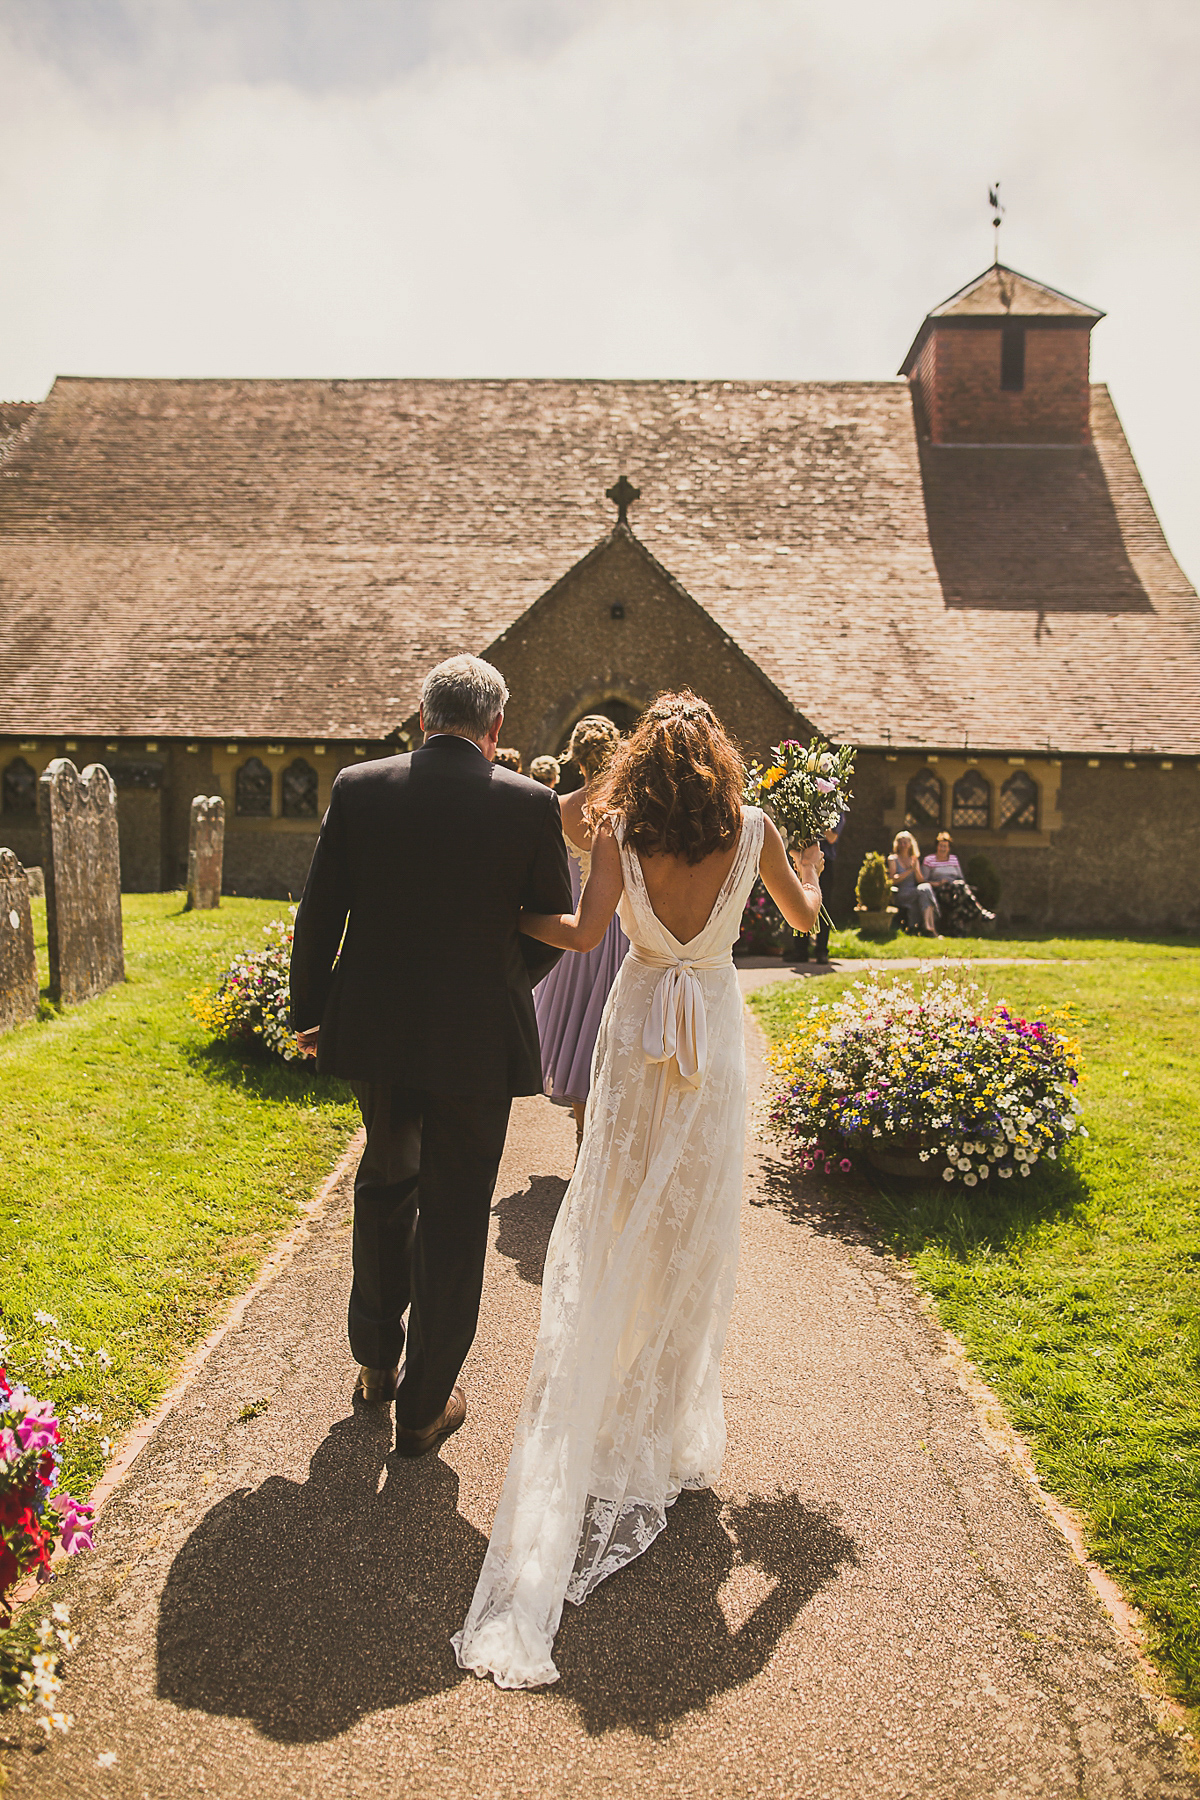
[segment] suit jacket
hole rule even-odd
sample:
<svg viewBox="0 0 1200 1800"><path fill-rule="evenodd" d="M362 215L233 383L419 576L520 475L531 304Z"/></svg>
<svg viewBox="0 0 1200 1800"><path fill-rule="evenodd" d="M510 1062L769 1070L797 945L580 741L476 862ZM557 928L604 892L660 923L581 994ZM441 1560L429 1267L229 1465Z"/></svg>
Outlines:
<svg viewBox="0 0 1200 1800"><path fill-rule="evenodd" d="M551 790L488 762L474 743L440 734L414 752L345 769L337 775L295 921L290 977L292 1022L297 1031L319 1024L317 1068L348 1079L398 1083L429 1091L495 1097L541 1092L543 1073L531 990L562 954L517 932L520 908L553 913L573 911L568 862L556 797Z"/></svg>

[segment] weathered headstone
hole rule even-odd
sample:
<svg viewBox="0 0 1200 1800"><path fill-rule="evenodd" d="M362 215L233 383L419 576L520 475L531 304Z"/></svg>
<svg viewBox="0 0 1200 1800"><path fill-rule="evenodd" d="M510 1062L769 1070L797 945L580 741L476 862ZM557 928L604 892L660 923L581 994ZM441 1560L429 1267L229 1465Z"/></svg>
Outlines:
<svg viewBox="0 0 1200 1800"><path fill-rule="evenodd" d="M224 802L220 796L196 796L191 802L186 909L210 909L219 907L222 883L224 826Z"/></svg>
<svg viewBox="0 0 1200 1800"><path fill-rule="evenodd" d="M45 887L42 868L38 865L24 867L28 881L30 899L45 899Z"/></svg>
<svg viewBox="0 0 1200 1800"><path fill-rule="evenodd" d="M37 1010L39 991L31 915L29 885L25 870L9 848L0 848L0 1032L35 1017Z"/></svg>
<svg viewBox="0 0 1200 1800"><path fill-rule="evenodd" d="M124 979L124 970L116 787L104 766L94 763L80 774L67 758L51 761L38 781L47 913L50 991L56 1002L71 1004L83 1001Z"/></svg>

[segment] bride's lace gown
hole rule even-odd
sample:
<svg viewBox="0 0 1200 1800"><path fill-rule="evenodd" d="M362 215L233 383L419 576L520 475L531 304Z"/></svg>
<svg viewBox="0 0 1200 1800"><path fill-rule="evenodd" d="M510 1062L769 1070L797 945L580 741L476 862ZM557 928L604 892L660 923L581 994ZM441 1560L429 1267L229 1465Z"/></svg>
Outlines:
<svg viewBox="0 0 1200 1800"><path fill-rule="evenodd" d="M719 1474L726 1440L719 1367L733 1301L739 1238L746 1094L742 1001L731 954L763 846L763 814L745 807L737 855L703 931L680 944L653 913L637 855L622 843L621 921L631 944L600 1022L584 1141L547 1250L538 1342L488 1551L463 1630L453 1640L460 1664L507 1687L536 1687L558 1678L551 1652L565 1598L579 1604L599 1582L650 1547L680 1489L709 1487Z"/></svg>

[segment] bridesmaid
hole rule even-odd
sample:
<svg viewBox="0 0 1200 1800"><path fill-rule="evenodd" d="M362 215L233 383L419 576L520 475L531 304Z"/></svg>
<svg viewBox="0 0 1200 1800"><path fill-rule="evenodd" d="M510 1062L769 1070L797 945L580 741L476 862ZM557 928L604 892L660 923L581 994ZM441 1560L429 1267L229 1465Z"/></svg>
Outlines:
<svg viewBox="0 0 1200 1800"><path fill-rule="evenodd" d="M540 1035L544 1091L555 1103L571 1105L575 1117L577 1146L581 1140L593 1055L601 1014L629 943L615 914L599 946L587 952L566 954L535 990L534 999ZM621 738L617 725L602 715L586 715L575 725L566 756L580 767L584 783L561 802L562 822L570 858L573 896L577 904L590 869L591 836L584 822L584 809L590 785L600 773Z"/></svg>

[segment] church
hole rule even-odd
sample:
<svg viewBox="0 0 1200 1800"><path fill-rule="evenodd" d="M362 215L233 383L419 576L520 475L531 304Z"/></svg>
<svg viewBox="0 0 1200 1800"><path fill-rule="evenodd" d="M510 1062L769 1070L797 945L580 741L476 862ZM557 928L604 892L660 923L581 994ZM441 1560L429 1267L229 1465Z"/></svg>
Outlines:
<svg viewBox="0 0 1200 1800"><path fill-rule="evenodd" d="M926 315L895 379L866 381L57 379L44 402L0 404L0 840L29 865L41 861L36 780L53 757L106 764L119 789L123 886L137 891L182 884L192 796L222 793L227 807L225 882L229 893L298 897L336 772L414 743L420 680L435 661L468 650L495 662L513 690L503 738L529 758L561 751L581 714L601 709L626 725L660 688L690 684L712 703L749 756L811 733L858 747L855 798L837 864L834 915L848 915L860 859L908 824L926 851L945 826L962 860L984 853L1001 879L1000 920L1015 928L1187 931L1200 929L1200 602L1170 553L1106 387L1089 381L1090 336L1102 312L998 263Z"/></svg>

